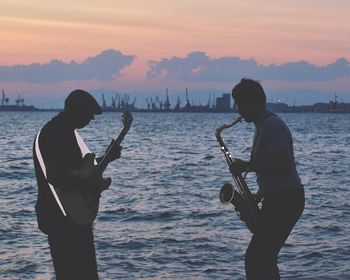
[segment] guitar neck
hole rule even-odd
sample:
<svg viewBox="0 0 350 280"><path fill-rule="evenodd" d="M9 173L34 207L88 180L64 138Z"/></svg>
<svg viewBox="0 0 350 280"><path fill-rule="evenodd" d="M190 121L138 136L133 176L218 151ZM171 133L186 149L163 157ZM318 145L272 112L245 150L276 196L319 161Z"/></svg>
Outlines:
<svg viewBox="0 0 350 280"><path fill-rule="evenodd" d="M120 145L121 143L128 131L128 129L124 128L119 135L113 142L112 144L106 152L102 159L98 164L96 168L96 172L102 175L102 174L108 165L109 164L109 160L108 159L109 155L115 146Z"/></svg>

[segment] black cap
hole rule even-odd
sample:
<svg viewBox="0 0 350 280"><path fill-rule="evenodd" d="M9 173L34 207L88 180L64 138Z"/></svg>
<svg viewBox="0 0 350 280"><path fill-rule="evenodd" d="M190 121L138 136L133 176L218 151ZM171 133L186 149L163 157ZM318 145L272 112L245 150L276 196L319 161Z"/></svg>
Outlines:
<svg viewBox="0 0 350 280"><path fill-rule="evenodd" d="M98 103L94 97L89 93L85 91L80 89L76 89L69 94L65 101L65 107L68 108L79 111L92 113L95 114L100 114L103 112L102 111Z"/></svg>

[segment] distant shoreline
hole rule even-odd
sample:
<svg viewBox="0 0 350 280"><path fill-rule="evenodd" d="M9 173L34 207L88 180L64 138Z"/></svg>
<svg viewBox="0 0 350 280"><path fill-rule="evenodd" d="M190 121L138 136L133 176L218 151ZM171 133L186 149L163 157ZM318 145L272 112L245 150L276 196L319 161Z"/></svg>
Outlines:
<svg viewBox="0 0 350 280"><path fill-rule="evenodd" d="M232 99L230 94L226 93L222 94L222 96L216 98L215 102L210 102L209 98L207 105L195 105L194 101L190 102L188 93L186 87L186 100L183 107L181 107L181 101L179 97L174 107L170 108L168 93L166 93L166 101L161 101L157 96L155 100L150 100L146 99L147 104L147 108L138 108L135 106L136 98L131 102L128 94L117 99L117 96L112 98L112 102L110 106L108 106L103 95L101 107L103 112L121 112L125 111L136 112L165 113L224 113L235 112L234 108L231 104ZM337 95L335 94L334 98L327 103L316 103L312 105L297 105L289 106L288 104L281 102L266 102L267 111L268 110L274 113L312 113L350 113L350 103L338 102L337 99ZM58 112L64 109L53 108L49 109L40 109L30 105L29 106L24 104L24 100L18 97L15 105L9 105L9 98L5 96L4 89L0 107L0 111L53 111Z"/></svg>
<svg viewBox="0 0 350 280"><path fill-rule="evenodd" d="M236 113L238 112L234 110L226 111L208 110L204 111L178 110L160 110L136 109L132 110L124 109L125 110L119 109L121 110L103 110L103 113L115 113L127 111L130 111L134 113L213 113L217 114L224 113ZM319 110L321 111L313 110L290 110L292 111L284 110L268 110L274 113L318 113L341 114L349 114L350 110L342 111L331 111ZM59 112L63 110L64 109L41 109L37 108L33 109L9 109L3 110L0 106L0 112Z"/></svg>
<svg viewBox="0 0 350 280"><path fill-rule="evenodd" d="M219 106L211 106L207 105L203 106L196 106L188 103L183 107L177 106L174 108L159 106L153 106L146 109L142 108L137 108L134 103L130 104L127 103L122 106L101 106L103 112L119 112L128 111L133 112L166 113L223 113L236 112L230 105L229 98L222 104L216 104ZM335 99L327 103L316 103L312 105L303 105L295 106L297 105L290 106L285 103L278 102L274 104L270 102L266 103L267 110L276 113L350 113L350 103L337 102ZM26 112L30 111L47 112L58 112L64 109L53 108L51 109L40 109L33 106L21 105L0 105L0 111L7 111Z"/></svg>

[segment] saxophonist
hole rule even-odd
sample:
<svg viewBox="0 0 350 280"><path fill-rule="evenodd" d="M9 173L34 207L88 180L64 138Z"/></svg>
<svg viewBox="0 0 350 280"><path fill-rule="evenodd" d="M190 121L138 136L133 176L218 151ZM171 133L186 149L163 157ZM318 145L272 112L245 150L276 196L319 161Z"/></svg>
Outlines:
<svg viewBox="0 0 350 280"><path fill-rule="evenodd" d="M246 122L255 124L255 133L251 150L251 157L249 161L238 159L231 169L234 174L239 174L247 172L255 172L259 189L258 194L264 197L257 227L252 237L245 256L245 267L247 280L271 280L280 279L279 270L277 264L278 254L304 210L305 199L303 186L296 170L291 132L285 123L276 115L266 110L266 96L263 88L259 82L251 79L244 78L232 89L232 96L240 114Z"/></svg>

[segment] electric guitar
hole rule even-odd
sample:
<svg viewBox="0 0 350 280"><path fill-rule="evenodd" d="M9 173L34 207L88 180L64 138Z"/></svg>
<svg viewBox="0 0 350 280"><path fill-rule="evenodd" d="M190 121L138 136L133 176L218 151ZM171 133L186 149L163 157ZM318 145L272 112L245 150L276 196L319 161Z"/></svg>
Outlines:
<svg viewBox="0 0 350 280"><path fill-rule="evenodd" d="M68 216L76 225L81 226L92 224L97 215L99 207L99 201L102 192L108 188L111 184L111 179L102 177L104 171L110 161L111 153L116 146L119 146L130 128L133 120L131 112L123 112L122 123L123 121L123 128L119 135L116 139L113 139L104 156L100 159L96 166L95 154L91 153L86 154L83 159L81 169L72 171L70 174L88 182L88 186L83 186L75 188L55 188L55 189ZM91 186L90 182L94 182L95 184Z"/></svg>

